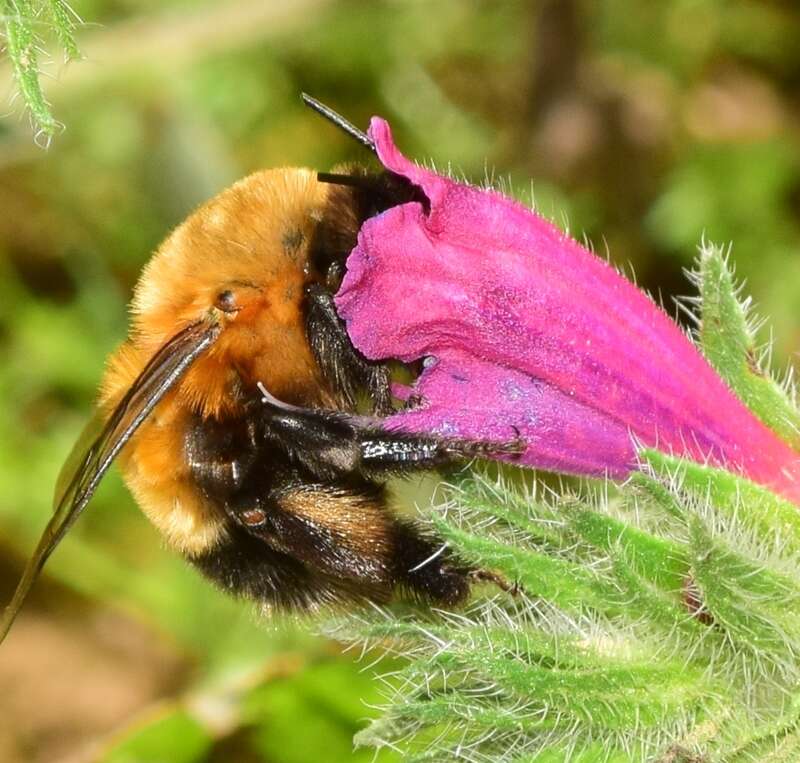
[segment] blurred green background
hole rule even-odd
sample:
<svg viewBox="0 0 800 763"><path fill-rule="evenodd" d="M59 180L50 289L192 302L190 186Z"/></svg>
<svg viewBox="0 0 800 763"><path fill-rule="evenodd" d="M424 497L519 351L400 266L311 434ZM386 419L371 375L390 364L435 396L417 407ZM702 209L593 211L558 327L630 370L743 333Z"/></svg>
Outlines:
<svg viewBox="0 0 800 763"><path fill-rule="evenodd" d="M325 169L342 160L363 159L363 151L299 104L299 91L308 91L364 127L373 113L389 118L404 152L482 181L488 175L563 225L621 265L675 313L671 297L692 292L683 275L702 238L732 244L737 270L775 334L775 364L784 369L800 345L800 16L796 3L735 0L487 2L414 2L362 0L242 0L234 1L75 0L73 7L89 23L78 32L86 60L63 68L57 59L47 64L46 93L65 128L46 152L35 145L18 101L0 121L0 585L5 601L48 515L54 477L89 412L104 358L126 334L126 303L139 270L155 246L195 205L256 168L288 164ZM371 751L352 752L351 736L374 711L381 687L354 657L301 624L258 617L249 606L227 600L169 554L113 474L52 563L0 654L0 759L6 763L98 760L125 763L264 762L371 760ZM12 96L11 69L0 60L0 85Z"/></svg>

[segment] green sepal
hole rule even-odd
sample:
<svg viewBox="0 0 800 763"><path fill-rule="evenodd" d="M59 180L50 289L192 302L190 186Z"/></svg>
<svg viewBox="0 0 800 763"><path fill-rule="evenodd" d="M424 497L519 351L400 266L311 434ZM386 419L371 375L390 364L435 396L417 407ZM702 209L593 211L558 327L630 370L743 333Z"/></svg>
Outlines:
<svg viewBox="0 0 800 763"><path fill-rule="evenodd" d="M399 747L410 760L560 761L564 760L695 761L759 760L748 750L790 761L797 732L788 716L800 679L797 656L800 649L800 517L795 506L737 475L645 450L641 452L643 469L617 491L609 484L574 495L545 494L545 501L517 480L487 478L473 472L443 492L445 502L428 513L431 527L464 562L522 585L516 596L488 586L490 596L463 613L412 614L401 618L385 613L363 615L338 635L380 646L411 659L409 666L386 678L390 688L385 715L358 736L358 743Z"/></svg>
<svg viewBox="0 0 800 763"><path fill-rule="evenodd" d="M750 736L731 748L722 750L720 757L727 763L796 763L800 758L800 696L794 700L788 712L774 723L761 726Z"/></svg>
<svg viewBox="0 0 800 763"><path fill-rule="evenodd" d="M712 507L714 512L748 531L764 545L772 543L783 554L800 556L800 512L797 506L745 478L727 471L700 465L690 461L673 457L652 449L640 450L640 458L661 484L661 490L666 485L672 485L673 501L676 493L685 501L690 500L692 505ZM649 479L646 474L639 474L633 481L638 485L644 485Z"/></svg>
<svg viewBox="0 0 800 763"><path fill-rule="evenodd" d="M700 291L700 317L699 338L702 351L716 370L748 408L765 424L795 448L800 450L800 416L791 391L779 385L761 365L752 321L748 315L749 303L741 300L725 255L720 247L708 245L702 248L696 278Z"/></svg>
<svg viewBox="0 0 800 763"><path fill-rule="evenodd" d="M735 651L744 659L749 652L753 670L776 668L794 680L800 679L800 578L797 569L773 569L763 561L750 558L712 535L698 518L692 522L692 542L694 551L693 578L701 593L702 601L715 626L723 628Z"/></svg>

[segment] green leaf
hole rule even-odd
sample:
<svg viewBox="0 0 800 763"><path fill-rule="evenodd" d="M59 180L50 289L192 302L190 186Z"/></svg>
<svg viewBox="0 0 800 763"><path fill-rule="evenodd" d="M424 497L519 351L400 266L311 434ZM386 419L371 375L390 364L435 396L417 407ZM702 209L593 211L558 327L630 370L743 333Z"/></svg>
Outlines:
<svg viewBox="0 0 800 763"><path fill-rule="evenodd" d="M4 29L7 54L9 58L17 87L24 103L29 112L38 139L43 137L45 146L61 125L53 115L41 85L40 54L44 51L42 39L36 30L48 26L53 30L68 61L81 58L74 32L80 20L64 0L1 0L0 5L0 24Z"/></svg>
<svg viewBox="0 0 800 763"><path fill-rule="evenodd" d="M699 270L695 275L700 291L700 321L699 337L702 350L716 370L751 411L769 427L796 448L800 448L800 413L796 406L793 391L778 384L771 376L760 359L755 337L754 320L749 316L750 304L748 300L741 300L725 255L719 246L707 245L702 248L699 260Z"/></svg>
<svg viewBox="0 0 800 763"><path fill-rule="evenodd" d="M620 519L578 505L571 511L565 507L565 511L577 536L590 543L612 558L618 578L622 577L628 583L636 579L653 591L673 599L680 594L689 571L688 549L682 544L644 532ZM665 598L660 605L668 607L669 601Z"/></svg>
<svg viewBox="0 0 800 763"><path fill-rule="evenodd" d="M722 749L721 753L727 763L793 763L800 758L800 697L796 697L787 713L779 718L773 723L762 724L752 733L732 747Z"/></svg>
<svg viewBox="0 0 800 763"><path fill-rule="evenodd" d="M60 43L65 53L67 60L79 60L81 56L75 36L75 31L80 19L64 0L48 0L48 8Z"/></svg>
<svg viewBox="0 0 800 763"><path fill-rule="evenodd" d="M57 125L42 91L40 80L38 40L34 32L35 12L30 0L7 0L4 4L5 32L7 51L11 63L18 89L31 115L33 121L40 132L47 136L52 136L55 132Z"/></svg>
<svg viewBox="0 0 800 763"><path fill-rule="evenodd" d="M213 740L208 731L181 706L168 705L159 708L155 716L141 721L139 726L129 731L104 754L100 758L100 763L199 763L206 759L206 755L212 746Z"/></svg>
<svg viewBox="0 0 800 763"><path fill-rule="evenodd" d="M242 705L243 721L248 730L251 748L260 754L260 759L285 763L303 763L310 760L372 761L375 755L369 750L353 751L353 737L363 725L363 718L370 713L365 703L376 699L376 687L371 674L362 671L356 672L350 662L329 660L310 665L287 679L267 682L253 690L246 698ZM395 760L394 756L384 753L379 761Z"/></svg>

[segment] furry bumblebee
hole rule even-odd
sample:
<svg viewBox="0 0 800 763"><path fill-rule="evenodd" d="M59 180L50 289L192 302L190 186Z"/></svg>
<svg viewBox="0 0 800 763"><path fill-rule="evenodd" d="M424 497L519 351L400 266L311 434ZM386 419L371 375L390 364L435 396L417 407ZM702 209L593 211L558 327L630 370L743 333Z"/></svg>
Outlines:
<svg viewBox="0 0 800 763"><path fill-rule="evenodd" d="M353 348L332 301L362 222L391 206L416 198L416 188L391 173L354 167L332 175L291 167L258 172L236 183L202 206L172 232L145 267L134 293L129 339L110 357L100 389L98 415L66 464L56 490L55 511L0 626L0 638L4 637L42 565L88 502L115 459L134 498L168 543L223 589L283 609L307 609L330 603L358 600L388 601L398 591L444 606L463 601L475 573L454 561L441 544L389 510L384 483L388 477L504 449L503 445L414 436L382 430L379 418L393 410L387 365L369 362ZM325 107L306 96L306 101L368 147L371 139ZM368 411L357 410L358 397L366 398Z"/></svg>

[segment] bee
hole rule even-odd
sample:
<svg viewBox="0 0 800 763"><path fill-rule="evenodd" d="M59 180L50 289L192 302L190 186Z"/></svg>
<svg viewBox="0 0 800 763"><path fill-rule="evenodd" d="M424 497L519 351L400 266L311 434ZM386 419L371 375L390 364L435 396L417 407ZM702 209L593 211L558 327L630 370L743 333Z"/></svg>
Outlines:
<svg viewBox="0 0 800 763"><path fill-rule="evenodd" d="M55 510L0 624L3 639L44 563L87 504L112 463L116 460L135 500L171 547L224 590L282 610L305 610L339 602L387 601L399 593L443 606L463 602L476 573L456 561L443 544L388 508L386 478L495 452L510 452L504 444L462 441L398 433L381 428L381 417L393 411L388 365L367 360L353 346L332 301L362 222L391 206L418 198L418 191L398 175L355 166L334 174L291 168L261 171L242 179L199 208L167 237L144 269L133 295L130 336L109 359L100 388L97 421L79 442L63 470L56 489ZM371 138L307 95L306 102L373 151ZM358 409L359 398L366 399L367 411Z"/></svg>

